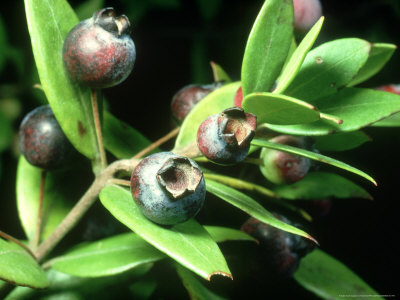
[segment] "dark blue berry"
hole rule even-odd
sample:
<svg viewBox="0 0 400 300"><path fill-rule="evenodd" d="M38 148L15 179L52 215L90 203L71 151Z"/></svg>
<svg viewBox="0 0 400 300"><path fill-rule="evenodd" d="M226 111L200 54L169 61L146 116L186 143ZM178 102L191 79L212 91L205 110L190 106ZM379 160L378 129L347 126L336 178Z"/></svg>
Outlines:
<svg viewBox="0 0 400 300"><path fill-rule="evenodd" d="M94 13L92 18L84 20L76 25L68 34L64 42L63 51L63 58L65 67L72 79L83 85L95 88L104 88L116 85L126 79L132 70L136 57L136 51L135 46L130 36L130 24L128 18L124 15L117 17L113 8L104 8Z"/></svg>
<svg viewBox="0 0 400 300"><path fill-rule="evenodd" d="M200 210L203 205L206 193L205 182L203 175L197 164L191 159L174 154L170 152L161 152L149 156L142 160L135 169L131 177L131 191L134 199L143 214L149 219L156 223L164 225L172 225L183 222L195 216Z"/></svg>
<svg viewBox="0 0 400 300"><path fill-rule="evenodd" d="M171 103L171 109L173 117L177 123L181 123L197 103L204 98L210 93L216 89L222 86L222 83L216 81L216 83L205 85L191 84L184 87L177 92L173 97Z"/></svg>
<svg viewBox="0 0 400 300"><path fill-rule="evenodd" d="M210 116L199 127L197 135L197 143L200 150L208 159L218 164L233 164L241 162L247 155L250 147L250 143L254 136L257 122L255 114L245 113L242 108L237 107L233 107L223 111L222 113Z"/></svg>
<svg viewBox="0 0 400 300"><path fill-rule="evenodd" d="M311 166L310 159L300 156L276 150L273 149L263 148L259 157L263 160L263 165L259 167L261 171L266 178L273 183L277 184L292 183L303 179L307 174ZM282 135L269 140L273 142L300 148L304 148L304 141L300 138L286 135Z"/></svg>
<svg viewBox="0 0 400 300"><path fill-rule="evenodd" d="M299 265L301 258L311 251L315 248L315 244L309 240L300 236L283 231L260 221L254 218L250 218L242 225L241 230L247 233L257 239L259 243L248 256L249 271L256 274L268 275L272 276L277 275L281 277L291 277L297 269ZM291 222L284 216L274 213L274 216L286 223L299 227L299 224L295 224Z"/></svg>
<svg viewBox="0 0 400 300"><path fill-rule="evenodd" d="M49 105L38 107L26 115L21 124L19 130L19 143L21 151L27 161L33 165L44 169L51 170L63 168L70 162L75 150L63 132L56 119Z"/></svg>

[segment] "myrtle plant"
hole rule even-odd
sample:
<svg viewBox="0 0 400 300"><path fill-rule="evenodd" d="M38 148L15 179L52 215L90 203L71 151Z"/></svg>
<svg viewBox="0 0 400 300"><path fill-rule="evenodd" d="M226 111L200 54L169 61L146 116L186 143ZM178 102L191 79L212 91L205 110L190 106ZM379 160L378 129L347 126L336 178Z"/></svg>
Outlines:
<svg viewBox="0 0 400 300"><path fill-rule="evenodd" d="M19 240L0 230L0 297L7 299L32 299L58 297L69 299L115 299L122 296L150 300L167 281L171 294L161 295L165 299L178 299L173 287L185 288L191 299L233 299L239 297L239 290L260 282L283 282L292 277L300 286L324 299L354 299L354 295L367 295L382 299L381 295L341 262L327 253L312 232L312 215L296 200L322 201L333 198L372 198L366 189L353 181L357 175L373 188L377 183L369 174L344 162L325 155L324 151L343 151L353 149L370 140L361 129L371 126L399 125L400 95L382 90L355 87L380 71L395 51L396 45L370 42L359 38L341 38L313 46L324 24L319 1L315 11L301 7L305 1L266 0L261 6L245 45L240 76L235 82L218 63L211 63L215 82L208 85L188 85L175 94L171 106L176 125L170 133L154 142L108 111L101 89L117 86L134 72L135 61L149 58L137 56L129 18L108 7L96 10L91 18L80 21L66 0L25 0L24 4L33 53L40 80L38 85L45 95L48 105L37 108L26 116L19 130L20 154L16 179L16 195L19 218L27 239ZM89 212L96 202L111 221L96 223L96 229L110 227L117 228L90 240L72 238L69 234ZM222 215L235 208L247 220L234 227L203 216L213 215L207 202L221 201L229 209L217 212ZM93 174L93 181L88 184L77 175L83 172ZM165 142L174 140L173 146L165 151ZM232 244L229 251L223 247L226 241ZM300 9L308 12L299 16Z"/></svg>

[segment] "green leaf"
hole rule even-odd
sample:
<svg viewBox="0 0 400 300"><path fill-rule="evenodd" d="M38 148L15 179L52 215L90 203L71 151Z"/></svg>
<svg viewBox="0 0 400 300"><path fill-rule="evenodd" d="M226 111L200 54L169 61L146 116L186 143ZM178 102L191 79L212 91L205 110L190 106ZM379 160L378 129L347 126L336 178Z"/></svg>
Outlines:
<svg viewBox="0 0 400 300"><path fill-rule="evenodd" d="M276 218L268 211L252 198L232 188L212 180L206 178L206 183L207 191L245 212L251 216L261 221L279 229L295 234L305 237L312 240L316 243L315 239L305 232Z"/></svg>
<svg viewBox="0 0 400 300"><path fill-rule="evenodd" d="M219 82L221 81L225 83L226 84L231 82L232 81L230 77L222 67L218 64L212 61L210 63L213 73L214 80L215 82Z"/></svg>
<svg viewBox="0 0 400 300"><path fill-rule="evenodd" d="M400 125L400 113L395 113L395 114L381 120L372 124L371 126L376 127L399 127Z"/></svg>
<svg viewBox="0 0 400 300"><path fill-rule="evenodd" d="M164 254L149 244L137 235L132 233L125 233L98 241L81 245L63 255L51 260L51 264L54 269L72 275L82 277L98 277L114 275L121 273L141 265L156 261L166 257Z"/></svg>
<svg viewBox="0 0 400 300"><path fill-rule="evenodd" d="M116 158L121 159L125 159L130 158L140 151L152 143L138 131L131 127L126 123L118 119L110 113L104 110L103 129L103 139L105 148L113 154Z"/></svg>
<svg viewBox="0 0 400 300"><path fill-rule="evenodd" d="M49 236L56 227L64 218L68 213L74 204L73 199L78 199L76 188L81 182L75 171L72 170L67 172L47 172L45 178L45 186L43 202L42 215L43 216L41 238L43 239ZM35 233L37 221L40 187L42 175L42 169L33 166L27 162L23 156L21 156L18 163L16 184L17 202L18 211L20 220L25 233L29 241L33 241L35 237Z"/></svg>
<svg viewBox="0 0 400 300"><path fill-rule="evenodd" d="M87 0L79 5L76 9L76 13L79 19L82 20L92 17L93 13L98 10L104 7L104 0Z"/></svg>
<svg viewBox="0 0 400 300"><path fill-rule="evenodd" d="M339 125L326 120L319 120L310 124L306 124L285 126L278 125L266 124L264 126L278 132L296 135L304 135L308 136L333 134L339 132L346 132L355 131L360 129L400 111L400 96L393 93L389 93L377 90L357 88L345 88L338 93L329 97L320 100L315 104L321 111L335 116L344 121Z"/></svg>
<svg viewBox="0 0 400 300"><path fill-rule="evenodd" d="M303 258L299 268L294 275L295 280L306 289L314 293L324 299L334 300L351 299L364 299L361 295L367 295L372 297L375 299L384 299L366 283L351 270L342 263L326 253L319 249L315 249L315 250ZM354 298L355 294L360 296L358 298Z"/></svg>
<svg viewBox="0 0 400 300"><path fill-rule="evenodd" d="M1 130L0 137L0 153L7 148L11 143L13 136L13 129L10 120L4 116L4 115L0 110L0 126Z"/></svg>
<svg viewBox="0 0 400 300"><path fill-rule="evenodd" d="M179 134L176 140L174 150L196 142L198 129L200 125L205 119L214 114L217 114L228 108L233 106L234 98L236 92L240 86L240 82L235 82L224 86L212 92L199 102L186 117L181 126Z"/></svg>
<svg viewBox="0 0 400 300"><path fill-rule="evenodd" d="M16 285L26 286L34 288L46 288L49 284L46 275L34 258L23 248L16 244L0 239L0 279L4 280Z"/></svg>
<svg viewBox="0 0 400 300"><path fill-rule="evenodd" d="M315 143L314 147L319 150L324 151L344 151L356 148L367 142L371 142L371 138L364 133L359 131L355 131L351 132L340 133L324 136L314 136Z"/></svg>
<svg viewBox="0 0 400 300"><path fill-rule="evenodd" d="M193 273L180 265L176 264L176 269L178 274L182 281L184 286L189 293L190 299L195 300L222 300L226 298L221 297L208 289L207 289Z"/></svg>
<svg viewBox="0 0 400 300"><path fill-rule="evenodd" d="M314 106L300 100L283 95L265 92L263 93L253 93L246 96L243 100L242 106L245 111L250 113L257 114L257 123L268 123L282 125L288 125L308 123L318 120L320 118L320 114Z"/></svg>
<svg viewBox="0 0 400 300"><path fill-rule="evenodd" d="M367 61L364 65L360 70L356 77L347 85L349 86L353 86L365 81L380 71L391 57L396 49L397 47L396 45L383 43L378 43L376 44L372 44L372 48Z"/></svg>
<svg viewBox="0 0 400 300"><path fill-rule="evenodd" d="M252 144L256 146L264 147L281 151L309 158L310 159L325 163L348 171L363 177L368 180L377 185L375 181L372 177L365 173L345 163L317 153L299 148L294 147L277 143L275 143L259 139L253 139Z"/></svg>
<svg viewBox="0 0 400 300"><path fill-rule="evenodd" d="M273 92L279 94L283 92L289 85L293 80L298 72L309 50L310 50L319 34L325 17L321 17L314 25L304 38L291 56L289 61L284 68L282 73L278 81L277 86Z"/></svg>
<svg viewBox="0 0 400 300"><path fill-rule="evenodd" d="M204 226L205 229L216 242L235 241L256 241L253 237L242 231L235 229L225 227L215 226Z"/></svg>
<svg viewBox="0 0 400 300"><path fill-rule="evenodd" d="M149 243L191 270L208 280L214 275L222 275L231 277L231 275L223 255L214 241L204 228L193 219L183 223L167 228L157 225L149 220L142 214L132 198L131 193L126 189L116 186L107 186L100 192L100 199L103 205L122 223L135 232Z"/></svg>
<svg viewBox="0 0 400 300"><path fill-rule="evenodd" d="M31 39L33 52L41 83L43 89L55 115L61 127L66 135L78 151L90 159L98 159L99 155L92 110L90 98L90 90L80 86L69 79L64 67L62 56L62 49L64 40L69 31L77 24L79 20L70 6L65 0L44 1L40 0L25 0L25 7L29 31Z"/></svg>
<svg viewBox="0 0 400 300"><path fill-rule="evenodd" d="M316 99L323 98L336 93L350 82L358 73L367 60L371 46L367 41L355 38L347 38L345 39L340 39L325 43L310 51L307 55L296 77L285 91L285 95L291 96L314 104ZM318 108L322 111L325 111L320 107Z"/></svg>
<svg viewBox="0 0 400 300"><path fill-rule="evenodd" d="M292 42L293 26L293 5L292 1L273 0L265 1L258 15L248 38L243 58L241 74L243 93L244 96L254 92L265 92L271 89L282 69Z"/></svg>
<svg viewBox="0 0 400 300"><path fill-rule="evenodd" d="M372 196L361 187L347 179L334 173L320 172L310 172L305 178L295 183L287 185L281 185L274 188L274 192L283 198L293 200L301 199L302 200L310 200L321 199L330 197L341 198L363 198L372 200Z"/></svg>

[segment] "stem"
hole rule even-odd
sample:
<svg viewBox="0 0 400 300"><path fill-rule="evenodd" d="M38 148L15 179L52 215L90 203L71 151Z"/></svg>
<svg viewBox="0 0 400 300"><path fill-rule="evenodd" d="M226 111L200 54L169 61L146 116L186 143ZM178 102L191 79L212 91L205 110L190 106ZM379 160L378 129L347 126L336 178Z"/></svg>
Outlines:
<svg viewBox="0 0 400 300"><path fill-rule="evenodd" d="M169 140L175 137L179 133L180 127L177 127L164 136L159 139L133 156L133 159L137 159L142 157L153 150Z"/></svg>
<svg viewBox="0 0 400 300"><path fill-rule="evenodd" d="M41 175L40 189L39 196L39 201L38 214L37 219L35 236L33 244L33 249L36 249L39 244L40 240L42 221L43 204L45 185L45 181L47 172L44 170L42 170Z"/></svg>
<svg viewBox="0 0 400 300"><path fill-rule="evenodd" d="M128 180L113 178L108 181L109 184L114 184L124 186L130 187L130 181Z"/></svg>
<svg viewBox="0 0 400 300"><path fill-rule="evenodd" d="M96 200L101 190L108 182L112 178L114 174L120 171L132 172L134 168L138 163L139 161L135 159L128 160L120 160L115 162L109 166L100 173L86 192L63 220L46 240L41 244L39 246L35 253L38 263L52 250L79 221Z"/></svg>
<svg viewBox="0 0 400 300"><path fill-rule="evenodd" d="M97 90L95 89L91 89L91 98L93 114L95 126L97 140L98 142L98 146L100 154L101 163L102 169L105 169L107 166L106 152L105 152L103 140L102 133L98 103Z"/></svg>
<svg viewBox="0 0 400 300"><path fill-rule="evenodd" d="M13 242L21 247L27 251L30 255L36 259L35 255L32 252L28 247L15 238L0 230L0 237L1 237L12 242Z"/></svg>

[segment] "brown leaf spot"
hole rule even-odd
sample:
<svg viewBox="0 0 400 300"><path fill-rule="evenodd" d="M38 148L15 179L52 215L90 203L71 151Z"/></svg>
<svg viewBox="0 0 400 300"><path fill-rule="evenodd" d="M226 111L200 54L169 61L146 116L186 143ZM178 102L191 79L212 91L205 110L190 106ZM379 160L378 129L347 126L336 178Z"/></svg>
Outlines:
<svg viewBox="0 0 400 300"><path fill-rule="evenodd" d="M78 122L78 130L80 137L82 137L86 134L86 130L83 125L83 124L79 119Z"/></svg>

